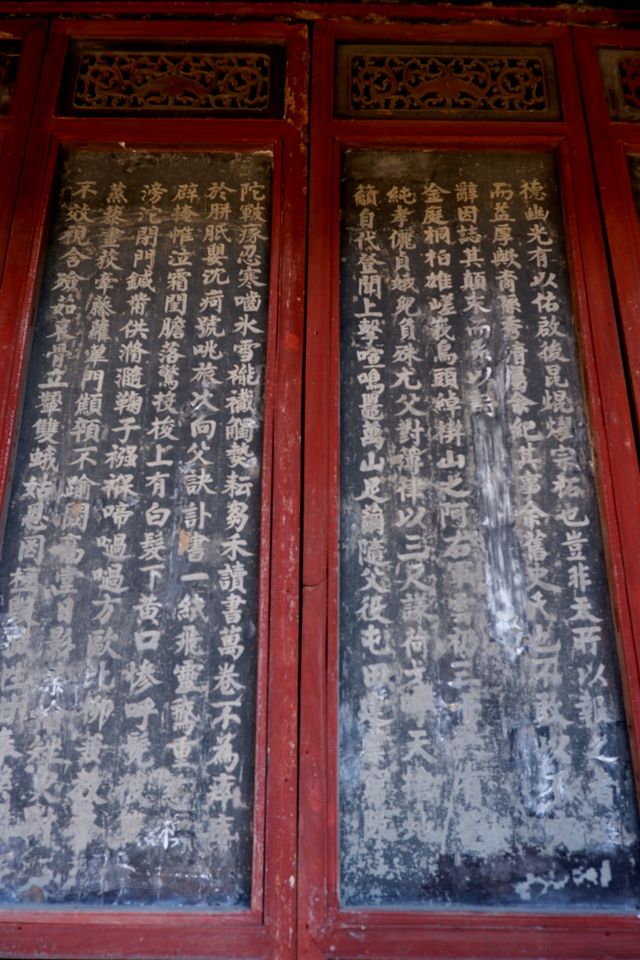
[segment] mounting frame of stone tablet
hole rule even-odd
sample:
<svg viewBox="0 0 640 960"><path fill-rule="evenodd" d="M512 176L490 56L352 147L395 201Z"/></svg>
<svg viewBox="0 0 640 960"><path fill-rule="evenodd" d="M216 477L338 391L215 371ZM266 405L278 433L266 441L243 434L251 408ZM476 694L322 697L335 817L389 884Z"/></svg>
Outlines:
<svg viewBox="0 0 640 960"><path fill-rule="evenodd" d="M637 157L640 147L638 128L637 90L633 79L638 70L640 38L639 32L598 31L576 37L576 51L581 80L588 92L588 117L599 186L605 199L603 207L608 239L612 252L612 267L621 315L621 324L628 356L628 371L637 417L640 410L640 383L635 311L637 292L637 280L634 266L639 246L637 206Z"/></svg>
<svg viewBox="0 0 640 960"><path fill-rule="evenodd" d="M298 460L304 259L306 28L281 24L196 24L174 20L154 23L67 21L53 26L45 59L3 288L4 334L14 347L3 354L3 485L12 471L18 492L6 526L11 542L23 492L49 502L37 531L29 526L6 582L18 617L4 610L5 664L37 629L27 591L33 587L53 618L37 645L48 662L28 673L30 721L67 752L67 784L83 782L53 812L51 788L30 778L47 770L46 738L34 728L25 741L19 733L6 757L17 777L17 744L38 754L10 803L15 817L18 794L41 810L5 832L4 851L15 849L34 876L5 891L0 928L3 953L46 950L64 956L114 955L134 943L138 955L268 956L276 943L282 956L292 949L296 823L297 597ZM111 828L101 814L120 796L126 833L138 838L108 852ZM84 648L86 694L70 699L69 651ZM49 452L43 461L30 410L46 410ZM83 62L93 69L92 105L83 111L79 89ZM25 379L33 313L40 313L31 366L32 386ZM86 841L67 817L84 804ZM198 799L189 768L208 762ZM56 474L52 459L62 438L71 445ZM38 584L24 566L49 565ZM116 623L131 594L130 625ZM234 748L235 731L243 724L250 739ZM16 460L13 439L23 409L22 435ZM134 768L155 766L127 787ZM197 855L199 830L214 831ZM108 87L113 100L90 112ZM101 680L90 665L96 654L104 667ZM102 560L90 559L89 541L101 548ZM42 478L36 489L27 477L34 466ZM50 847L41 836L49 808ZM114 93L115 74L132 86ZM108 843L92 864L99 835ZM21 251L25 242L34 250L28 265ZM43 268L45 247L59 251ZM124 115L111 108L129 95ZM101 772L113 763L111 789ZM117 487L103 488L106 467ZM161 746L157 732L174 732ZM235 835L244 837L232 858ZM233 808L246 823L234 825Z"/></svg>
<svg viewBox="0 0 640 960"><path fill-rule="evenodd" d="M628 723L635 714L637 611L627 604L625 578L634 583L638 498L635 461L620 454L632 422L610 414L624 396L624 377L615 337L593 189L583 177L587 146L578 91L571 74L571 39L564 30L440 26L436 37L424 26L320 25L315 31L311 222L316 224L309 256L319 267L309 280L310 364L322 386L307 399L306 529L311 535L302 555L308 593L303 600L301 792L315 798L319 815L301 819L301 947L311 956L392 955L399 942L406 956L570 956L599 956L614 940L620 956L633 956L637 891L609 906L553 898L581 877L583 867L543 860L517 867L510 897L508 870L489 854L486 874L472 854L517 811L522 798L488 800L497 768L488 755L465 768L466 738L475 725L497 724L491 750L506 735L513 768L553 749L553 722L531 740L510 726L508 703L496 695L498 673L475 674L474 629L483 631L485 655L503 660L505 673L520 675L522 660L557 656L536 648L528 604L474 608L474 575L494 597L498 568L511 584L506 593L516 598L526 577L527 534L507 559L492 551L492 529L508 554L504 533L520 526L515 500L529 484L524 478L504 482L499 478L505 446L478 424L506 403L542 440L545 400L518 402L513 391L531 393L543 347L498 345L495 329L549 332L532 315L496 312L485 294L499 302L501 280L473 276L483 258L494 256L470 230L501 244L503 217L518 223L514 206L528 190L527 164L546 163L561 207L537 211L565 248L566 268L552 267L554 284L564 270L571 290L561 311L573 313L592 453L583 460L587 476L593 461L616 629L608 628L610 650L620 658ZM474 65L473 43L480 61L499 46L517 60L521 43L554 63L561 112L551 121L530 112L479 120L477 86L468 90L469 120L455 100ZM524 361L521 373L498 374L504 355ZM605 855L592 870L596 886L610 884ZM519 694L514 715L530 720L534 706ZM544 823L545 811L534 803L521 823ZM472 547L474 502L480 507L479 543ZM551 712L566 699L550 685L548 695ZM456 818L466 808L473 811L452 842ZM635 855L632 829L627 875L633 886ZM466 342L483 368L465 367ZM563 568L560 541L553 549L555 573ZM510 256L522 263L514 227ZM454 755L460 763L459 781L452 770ZM632 777L625 788L634 806ZM470 485L463 477L473 459ZM441 582L435 569L448 563ZM487 451L488 474L479 465ZM501 773L499 791L512 773Z"/></svg>

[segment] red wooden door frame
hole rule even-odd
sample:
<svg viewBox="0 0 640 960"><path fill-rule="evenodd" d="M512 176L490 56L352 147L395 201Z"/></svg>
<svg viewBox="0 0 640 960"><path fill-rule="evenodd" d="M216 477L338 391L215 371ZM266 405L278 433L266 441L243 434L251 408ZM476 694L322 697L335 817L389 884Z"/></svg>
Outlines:
<svg viewBox="0 0 640 960"><path fill-rule="evenodd" d="M578 74L582 89L587 125L610 258L610 272L616 295L619 328L621 332L636 435L635 445L637 450L640 425L640 232L640 222L632 193L627 157L630 152L640 152L640 130L638 124L611 120L598 55L598 47L613 48L640 47L640 31L574 30L573 37ZM640 554L634 547L633 535L628 539L627 556L627 589L630 600L629 607L635 635L640 635ZM618 507L624 539L627 524L633 524L638 511L638 503L629 490L629 506L619 497ZM638 664L638 647L627 640L623 631L624 663L631 664L635 655ZM638 702L638 689L628 689L628 701ZM633 711L630 715L637 731L637 714Z"/></svg>
<svg viewBox="0 0 640 960"><path fill-rule="evenodd" d="M617 50L635 47L640 52L640 31L574 31L574 40L580 80L584 90L584 99L588 126L611 258L612 272L616 290L636 415L640 417L640 280L638 268L640 261L640 223L632 192L627 157L630 152L640 153L640 123L611 118L598 52L602 48Z"/></svg>
<svg viewBox="0 0 640 960"><path fill-rule="evenodd" d="M8 113L0 117L0 169L2 173L2 190L0 194L0 288L3 294L0 298L0 370L7 371L15 346L10 312L7 308L5 293L11 298L18 278L11 274L4 276L5 257L23 163L25 146L29 130L29 122L34 110L47 27L44 21L0 21L0 32L4 38L21 42L20 59L14 92ZM9 387L9 376L0 376L0 412L4 406L5 394ZM0 450L0 478L5 467L3 459L4 441ZM7 434L5 426L1 434Z"/></svg>
<svg viewBox="0 0 640 960"><path fill-rule="evenodd" d="M14 91L8 112L0 117L0 163L2 167L3 189L0 195L0 278L2 273L4 258L22 164L24 150L29 128L29 119L33 112L47 27L46 22L41 20L0 21L0 35L3 41L16 41L21 44L18 71Z"/></svg>
<svg viewBox="0 0 640 960"><path fill-rule="evenodd" d="M31 324L35 306L54 176L60 152L65 147L90 146L101 149L272 151L274 159L267 375L265 384L258 676L256 767L252 899L249 911L204 911L62 910L11 908L0 912L0 953L4 956L94 957L165 956L291 957L294 948L297 776L298 585L300 404L305 253L306 123L308 49L305 27L269 24L199 24L177 21L151 24L139 21L114 23L59 22L54 26L45 64L6 267L7 284L3 315L3 341L14 346L1 357L0 381L9 385L0 416L7 427L0 462L0 490L8 481L12 439L18 423ZM57 117L57 95L69 39L118 41L143 39L147 42L273 42L287 46L286 112L282 120L251 120Z"/></svg>
<svg viewBox="0 0 640 960"><path fill-rule="evenodd" d="M337 485L337 316L337 197L328 174L337 172L340 152L347 145L387 144L489 148L502 144L506 131L525 147L557 151L566 202L565 225L599 465L602 509L609 535L608 556L616 600L628 714L635 728L640 718L638 653L640 577L640 503L637 467L597 213L566 30L494 27L350 26L319 24L314 89L313 231L309 275L309 298L305 536L301 756L300 873L300 950L306 955L357 957L460 957L637 958L640 927L632 917L400 912L340 912L335 889L336 853L335 750L325 722L335 734L335 605ZM281 216L275 226L274 281L281 296L279 309L271 305L271 321L278 324L277 344L271 344L271 425L265 447L265 469L272 460L271 529L263 528L263 557L271 547L270 608L263 607L263 623L270 627L268 660L261 665L262 756L270 756L262 788L264 862L251 911L241 914L90 912L5 911L0 920L0 952L5 956L97 957L102 956L293 956L295 909L295 815L299 462L300 316L304 293L304 126L308 56L303 31L286 25L232 25L129 21L125 23L59 23L52 40L57 66L49 60L11 239L0 319L0 383L10 388L0 407L9 438L16 424L55 156L61 145L125 142L149 148L273 149L278 159ZM391 39L403 40L554 43L567 124L390 123L383 138L352 121L333 121L328 91L333 89L332 45L337 37ZM254 121L249 135L247 121L157 120L94 121L54 118L53 101L67 37L125 37L248 38L261 39L278 38L289 44L287 116L283 121ZM215 15L312 17L326 11L318 3L302 10L290 4L222 4L216 5ZM444 15L435 7L331 5L336 17L360 14L436 21ZM118 14L133 12L130 3L54 3L34 0L28 9L53 14L66 10ZM154 13L204 14L212 10L207 3L155 5ZM453 21L496 19L496 11L456 8L445 14ZM572 14L564 10L557 15L560 20L620 20L619 13ZM43 26L12 21L9 28L43 38ZM10 446L8 438L0 451L0 480L7 480ZM40 55L34 38L29 71L20 69L34 80ZM500 18L523 19L522 9L500 10ZM525 13L538 23L550 17L549 10ZM24 10L24 5L8 1L6 12Z"/></svg>
<svg viewBox="0 0 640 960"><path fill-rule="evenodd" d="M633 730L640 720L640 675L638 670L640 581L636 556L640 525L639 478L597 208L568 31L564 28L452 27L385 26L321 24L315 27L310 221L313 225L309 254L307 365L301 696L299 950L304 957L372 958L376 957L499 958L638 958L640 921L630 916L449 912L384 909L341 910L338 895L337 802L337 658L339 451L338 422L339 359L339 193L341 152L349 147L465 149L539 149L556 154L561 186L568 260L597 464L601 511L607 533L607 561L614 594L629 724ZM352 41L553 45L565 120L515 122L363 120L333 119L334 52L336 39ZM638 773L638 743L634 743L635 768Z"/></svg>

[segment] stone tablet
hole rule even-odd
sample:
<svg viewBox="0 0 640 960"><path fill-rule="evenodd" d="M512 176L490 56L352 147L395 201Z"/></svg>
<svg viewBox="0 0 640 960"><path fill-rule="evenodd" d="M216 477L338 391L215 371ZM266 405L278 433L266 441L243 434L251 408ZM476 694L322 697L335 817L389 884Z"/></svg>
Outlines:
<svg viewBox="0 0 640 960"><path fill-rule="evenodd" d="M340 731L341 894L343 906L476 906L530 909L638 909L636 812L576 346L553 156L534 152L353 152L344 158L341 296Z"/></svg>
<svg viewBox="0 0 640 960"><path fill-rule="evenodd" d="M6 902L233 907L250 903L252 858L263 391L269 262L271 155L259 154L77 151L69 152L61 170L58 198L40 300L1 570L2 612L0 735L5 760L0 779L0 897Z"/></svg>

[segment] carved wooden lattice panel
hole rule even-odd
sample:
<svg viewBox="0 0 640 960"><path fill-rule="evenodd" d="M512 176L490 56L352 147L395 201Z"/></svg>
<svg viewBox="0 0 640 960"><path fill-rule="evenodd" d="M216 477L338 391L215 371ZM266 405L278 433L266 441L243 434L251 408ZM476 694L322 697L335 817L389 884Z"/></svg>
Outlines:
<svg viewBox="0 0 640 960"><path fill-rule="evenodd" d="M469 118L490 116L494 119L529 117L536 119L557 119L560 113L552 51L544 48L473 47L390 45L370 45L366 47L345 44L338 48L337 115L377 118L400 118L408 114L418 117L460 116Z"/></svg>
<svg viewBox="0 0 640 960"><path fill-rule="evenodd" d="M612 120L635 121L640 120L640 51L625 49L620 50L606 48L599 51L600 62L611 116Z"/></svg>
<svg viewBox="0 0 640 960"><path fill-rule="evenodd" d="M229 116L280 117L283 112L283 56L278 48L244 49L230 48L176 50L131 48L109 49L99 46L73 48L68 62L60 113L77 115L98 114L211 114Z"/></svg>
<svg viewBox="0 0 640 960"><path fill-rule="evenodd" d="M7 114L10 109L13 96L18 68L20 43L13 41L0 43L0 114Z"/></svg>

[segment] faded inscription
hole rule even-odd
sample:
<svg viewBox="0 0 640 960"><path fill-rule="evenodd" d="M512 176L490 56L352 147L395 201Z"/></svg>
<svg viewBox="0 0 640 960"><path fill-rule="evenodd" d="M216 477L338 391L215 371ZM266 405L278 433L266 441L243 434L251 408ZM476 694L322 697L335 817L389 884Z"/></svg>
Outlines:
<svg viewBox="0 0 640 960"><path fill-rule="evenodd" d="M636 908L637 827L625 729L616 674L615 651L571 313L553 157L539 154L351 152L345 158L343 200L341 379L340 730L341 891L344 905L437 904L569 908Z"/></svg>
<svg viewBox="0 0 640 960"><path fill-rule="evenodd" d="M232 906L250 902L258 602L262 385L265 347L271 157L261 155L76 152L69 154L61 172L58 206L43 284L1 572L2 612L0 731L0 892L5 901Z"/></svg>

